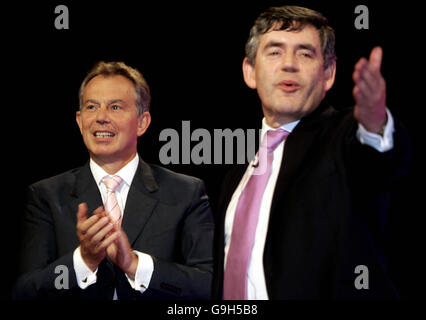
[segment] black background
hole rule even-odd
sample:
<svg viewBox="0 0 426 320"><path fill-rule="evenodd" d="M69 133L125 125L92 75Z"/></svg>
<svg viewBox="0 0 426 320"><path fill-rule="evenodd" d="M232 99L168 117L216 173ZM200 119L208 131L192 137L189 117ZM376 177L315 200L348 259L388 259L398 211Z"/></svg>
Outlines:
<svg viewBox="0 0 426 320"><path fill-rule="evenodd" d="M29 184L84 164L89 158L75 121L75 114L78 104L78 88L87 71L98 61L123 61L141 71L151 87L152 101L152 122L148 131L139 142L139 154L148 162L160 164L158 154L163 142L159 142L159 133L165 128L174 128L180 133L182 120L191 120L191 132L197 128L216 129L257 128L262 118L259 100L255 92L244 85L241 69L245 42L255 18L268 7L286 4L306 6L322 12L336 31L337 72L336 83L327 96L331 104L339 108L353 105L352 90L353 86L352 77L353 67L360 57L367 56L375 45L383 46L384 53L382 70L387 82L387 104L393 115L404 123L412 142L414 153L411 173L392 187L392 203L389 220L390 269L403 299L425 298L424 228L425 224L423 154L424 103L423 98L425 53L423 48L424 26L420 13L421 7L413 1L383 3L370 1L256 1L241 3L226 1L196 2L174 1L167 2L139 1L89 2L66 1L41 2L19 3L2 9L2 94L4 104L2 108L2 170L7 182L3 195L2 242L2 267L3 281L1 299L10 300L10 288L16 274L16 255L20 233L19 224L25 200L25 189ZM185 165L166 166L176 171L200 177L204 181L214 209L221 182L229 165ZM354 27L355 7L360 4L368 5L369 13L369 30L358 30ZM54 25L56 5L66 5L69 10L69 30L57 30Z"/></svg>

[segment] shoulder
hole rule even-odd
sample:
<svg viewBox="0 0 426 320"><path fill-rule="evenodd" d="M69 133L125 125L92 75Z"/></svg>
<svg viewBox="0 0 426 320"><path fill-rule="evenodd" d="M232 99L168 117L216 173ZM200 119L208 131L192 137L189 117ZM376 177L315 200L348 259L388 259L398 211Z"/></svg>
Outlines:
<svg viewBox="0 0 426 320"><path fill-rule="evenodd" d="M167 186L167 188L189 188L193 189L204 185L203 181L196 177L184 174L179 173L163 167L153 164L149 164L155 179L159 185L160 188Z"/></svg>
<svg viewBox="0 0 426 320"><path fill-rule="evenodd" d="M341 137L354 136L357 128L357 123L353 115L353 107L345 108L336 108L324 103L310 114L302 118L295 130L295 132L306 132L312 134L314 131L316 135L330 138L334 136Z"/></svg>
<svg viewBox="0 0 426 320"><path fill-rule="evenodd" d="M145 163L144 169L142 171L142 182L136 177L135 186L140 186L141 182L149 192L163 204L170 206L186 207L191 206L195 203L205 202L208 198L206 192L204 183L201 179L191 176L175 172L169 169L156 165Z"/></svg>
<svg viewBox="0 0 426 320"><path fill-rule="evenodd" d="M346 127L356 124L356 121L353 115L353 107L349 107L336 109L336 107L330 106L319 115L318 120L323 124L328 124L336 128L341 125Z"/></svg>
<svg viewBox="0 0 426 320"><path fill-rule="evenodd" d="M51 193L58 192L64 192L68 189L72 189L75 183L77 175L80 173L83 167L78 167L56 175L51 177L40 180L28 186L29 192L38 192L36 193L42 192Z"/></svg>

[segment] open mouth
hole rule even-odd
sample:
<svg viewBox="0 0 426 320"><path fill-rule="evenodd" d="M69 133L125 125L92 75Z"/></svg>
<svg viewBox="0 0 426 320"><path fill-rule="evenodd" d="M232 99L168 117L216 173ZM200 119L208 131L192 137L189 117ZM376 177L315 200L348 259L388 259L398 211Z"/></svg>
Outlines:
<svg viewBox="0 0 426 320"><path fill-rule="evenodd" d="M92 134L97 138L111 138L115 136L116 135L112 132L106 131L96 131Z"/></svg>
<svg viewBox="0 0 426 320"><path fill-rule="evenodd" d="M283 80L285 81L281 81L278 85L283 91L288 92L293 92L299 89L300 87L299 83L295 82L297 81L287 80Z"/></svg>

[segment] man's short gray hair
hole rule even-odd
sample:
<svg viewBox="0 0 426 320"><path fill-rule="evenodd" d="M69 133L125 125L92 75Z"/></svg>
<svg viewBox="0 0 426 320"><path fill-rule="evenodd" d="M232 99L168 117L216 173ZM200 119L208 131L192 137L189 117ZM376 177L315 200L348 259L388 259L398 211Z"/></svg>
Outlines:
<svg viewBox="0 0 426 320"><path fill-rule="evenodd" d="M140 72L136 69L129 66L122 62L108 62L100 61L91 69L83 81L80 87L79 91L79 95L80 111L83 105L83 94L86 87L89 82L95 77L99 75L108 76L120 75L130 80L134 85L136 95L136 99L135 103L137 108L137 113L139 117L144 111L149 111L150 107L151 98L150 91L149 87L146 81Z"/></svg>
<svg viewBox="0 0 426 320"><path fill-rule="evenodd" d="M328 68L336 59L335 50L335 32L328 24L327 18L320 13L310 9L297 6L282 6L280 7L272 7L267 10L258 17L250 31L250 35L245 47L245 53L248 60L251 65L255 66L255 59L259 44L259 36L273 30L298 31L302 29L307 25L313 25L319 32L322 54L324 58L324 68Z"/></svg>

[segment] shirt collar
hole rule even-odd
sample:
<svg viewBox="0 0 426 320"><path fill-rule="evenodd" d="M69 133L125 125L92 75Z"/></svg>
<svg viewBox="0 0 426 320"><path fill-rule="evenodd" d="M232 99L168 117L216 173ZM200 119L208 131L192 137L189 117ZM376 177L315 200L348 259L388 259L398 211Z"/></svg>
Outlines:
<svg viewBox="0 0 426 320"><path fill-rule="evenodd" d="M127 185L130 186L135 175L139 162L139 158L137 153L134 158L116 173L112 175L119 175ZM90 169L95 180L98 186L101 183L103 178L107 176L112 176L103 169L90 157Z"/></svg>
<svg viewBox="0 0 426 320"><path fill-rule="evenodd" d="M276 130L279 128L273 128L269 126L266 122L266 118L264 117L262 120L261 140L262 142L265 133L270 130ZM291 133L300 121L301 120L298 120L288 123L285 124L279 127Z"/></svg>

